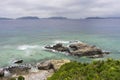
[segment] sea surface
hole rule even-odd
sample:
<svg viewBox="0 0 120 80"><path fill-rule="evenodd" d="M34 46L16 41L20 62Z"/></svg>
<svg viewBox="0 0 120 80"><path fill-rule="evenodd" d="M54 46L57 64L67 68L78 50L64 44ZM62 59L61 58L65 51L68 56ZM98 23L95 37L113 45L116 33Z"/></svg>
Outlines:
<svg viewBox="0 0 120 80"><path fill-rule="evenodd" d="M69 41L73 41L77 40L80 41L85 42L91 45L95 45L99 47L104 50L110 51L111 53L110 55L106 55L103 59L109 58L120 59L120 19L89 19L73 20L69 20L49 19L41 19L39 20L0 20L0 67L2 66L6 66L11 65L14 60L23 59L24 61L24 63L33 63L44 60L49 59L67 59L79 61L84 62L88 62L94 60L98 60L96 59L91 59L84 57L67 56L67 55L60 53L55 52L55 53L45 51L44 46L52 44L60 43L69 44Z"/></svg>

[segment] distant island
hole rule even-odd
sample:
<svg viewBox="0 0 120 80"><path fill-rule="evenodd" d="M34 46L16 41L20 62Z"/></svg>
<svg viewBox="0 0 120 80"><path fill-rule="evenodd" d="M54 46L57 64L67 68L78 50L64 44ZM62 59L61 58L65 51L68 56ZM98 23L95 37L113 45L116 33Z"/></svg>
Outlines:
<svg viewBox="0 0 120 80"><path fill-rule="evenodd" d="M39 17L33 16L27 16L23 17L15 18L20 20L23 19L27 20L30 19L41 19Z"/></svg>
<svg viewBox="0 0 120 80"><path fill-rule="evenodd" d="M86 17L88 18L84 18L87 19L120 19L120 17Z"/></svg>
<svg viewBox="0 0 120 80"><path fill-rule="evenodd" d="M46 18L40 18L36 16L23 16L25 17L21 16L23 17L14 18L0 17L0 20L32 20L45 19L50 19L57 20L55 19L60 20L72 20L70 19L72 18L63 17L59 16L53 17L55 16ZM84 19L120 19L120 17L86 17L86 18L82 18ZM72 19L73 20L78 20L83 19L81 18L77 19Z"/></svg>
<svg viewBox="0 0 120 80"><path fill-rule="evenodd" d="M106 18L98 17L88 17L86 18L84 19L104 19Z"/></svg>
<svg viewBox="0 0 120 80"><path fill-rule="evenodd" d="M46 18L49 19L69 19L66 17L48 17L50 18Z"/></svg>
<svg viewBox="0 0 120 80"><path fill-rule="evenodd" d="M1 17L0 20L14 20L11 18L7 18Z"/></svg>

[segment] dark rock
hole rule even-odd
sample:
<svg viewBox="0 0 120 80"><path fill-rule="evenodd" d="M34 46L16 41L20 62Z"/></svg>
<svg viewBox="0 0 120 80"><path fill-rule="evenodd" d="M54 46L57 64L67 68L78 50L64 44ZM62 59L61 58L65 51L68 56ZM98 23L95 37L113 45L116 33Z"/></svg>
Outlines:
<svg viewBox="0 0 120 80"><path fill-rule="evenodd" d="M23 60L18 60L13 62L16 64L24 63L23 62Z"/></svg>
<svg viewBox="0 0 120 80"><path fill-rule="evenodd" d="M102 53L106 54L110 54L110 52L106 52L108 51Z"/></svg>
<svg viewBox="0 0 120 80"><path fill-rule="evenodd" d="M52 47L55 49L63 47L64 46L60 43L57 44Z"/></svg>
<svg viewBox="0 0 120 80"><path fill-rule="evenodd" d="M4 77L4 70L2 69L0 69L0 77Z"/></svg>
<svg viewBox="0 0 120 80"><path fill-rule="evenodd" d="M27 73L31 68L31 67L24 65L20 65L18 66L10 66L3 69L7 71L8 71L13 74L20 74Z"/></svg>
<svg viewBox="0 0 120 80"><path fill-rule="evenodd" d="M57 44L52 46L47 46L44 48L51 49L62 52L68 52L69 54L70 51L68 47L65 47L60 43Z"/></svg>

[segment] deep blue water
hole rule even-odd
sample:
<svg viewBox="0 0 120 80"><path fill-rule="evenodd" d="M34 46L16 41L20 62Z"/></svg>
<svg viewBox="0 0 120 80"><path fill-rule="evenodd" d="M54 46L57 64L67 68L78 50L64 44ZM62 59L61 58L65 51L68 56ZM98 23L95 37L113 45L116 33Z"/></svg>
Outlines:
<svg viewBox="0 0 120 80"><path fill-rule="evenodd" d="M64 54L53 53L47 52L43 50L43 46L47 45L48 44L54 44L58 42L60 42L67 43L68 41L75 40L79 40L87 43L92 45L96 45L104 50L110 51L112 53L104 58L109 58L120 59L120 20L118 19L95 19L71 20L52 20L42 19L40 20L3 20L5 21L0 20L0 66L4 66L10 64L11 64L12 60L19 59L24 59L25 62L36 62L40 60L47 59L58 59L65 58L80 61L88 61L92 59L73 57L64 55Z"/></svg>

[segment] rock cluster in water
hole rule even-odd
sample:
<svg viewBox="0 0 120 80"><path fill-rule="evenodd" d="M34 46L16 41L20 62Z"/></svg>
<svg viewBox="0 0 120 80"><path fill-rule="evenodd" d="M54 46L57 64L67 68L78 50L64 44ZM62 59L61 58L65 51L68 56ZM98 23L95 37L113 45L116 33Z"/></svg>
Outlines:
<svg viewBox="0 0 120 80"><path fill-rule="evenodd" d="M61 43L56 44L52 46L45 46L46 49L55 50L56 51L69 53L67 54L77 56L79 57L86 56L92 58L99 58L104 56L104 54L109 54L109 52L105 52L103 51L99 48L98 47L89 45L85 43L79 42L80 43L75 43L71 44L67 47L63 46L63 44Z"/></svg>

